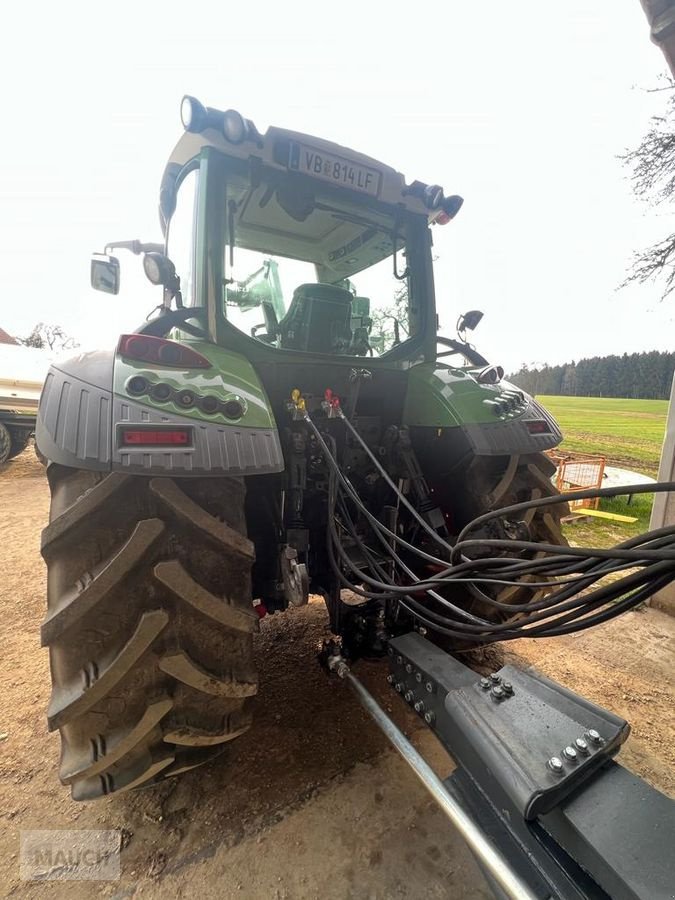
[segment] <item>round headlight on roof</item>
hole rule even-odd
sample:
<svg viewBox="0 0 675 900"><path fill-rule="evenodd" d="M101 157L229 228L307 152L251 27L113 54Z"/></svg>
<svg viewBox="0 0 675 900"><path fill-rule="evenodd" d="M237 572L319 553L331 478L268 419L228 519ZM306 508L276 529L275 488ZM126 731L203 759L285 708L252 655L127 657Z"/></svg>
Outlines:
<svg viewBox="0 0 675 900"><path fill-rule="evenodd" d="M207 123L207 110L197 99L189 95L185 95L181 102L180 112L182 124L186 131L196 133L203 131Z"/></svg>
<svg viewBox="0 0 675 900"><path fill-rule="evenodd" d="M239 112L230 108L223 115L222 130L227 141L233 144L239 144L244 140L247 134L247 127L245 121Z"/></svg>

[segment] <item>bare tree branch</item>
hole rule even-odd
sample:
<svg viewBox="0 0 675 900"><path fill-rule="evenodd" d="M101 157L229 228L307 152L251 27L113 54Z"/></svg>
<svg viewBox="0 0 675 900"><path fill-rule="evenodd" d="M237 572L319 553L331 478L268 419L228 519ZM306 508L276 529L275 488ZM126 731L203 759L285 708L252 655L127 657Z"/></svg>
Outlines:
<svg viewBox="0 0 675 900"><path fill-rule="evenodd" d="M53 351L56 346L60 350L76 349L79 345L72 337L68 336L61 326L53 326L40 322L35 326L30 334L25 338L19 338L20 342L26 346L42 349L48 348Z"/></svg>
<svg viewBox="0 0 675 900"><path fill-rule="evenodd" d="M626 166L631 169L631 182L636 196L654 206L671 201L675 196L675 80L667 78L666 83L652 90L670 92L664 115L652 117L650 128L636 149L628 151L620 157ZM651 280L663 279L664 287L661 299L668 297L675 289L675 233L647 248L634 254L631 270L620 287L636 282L641 284Z"/></svg>

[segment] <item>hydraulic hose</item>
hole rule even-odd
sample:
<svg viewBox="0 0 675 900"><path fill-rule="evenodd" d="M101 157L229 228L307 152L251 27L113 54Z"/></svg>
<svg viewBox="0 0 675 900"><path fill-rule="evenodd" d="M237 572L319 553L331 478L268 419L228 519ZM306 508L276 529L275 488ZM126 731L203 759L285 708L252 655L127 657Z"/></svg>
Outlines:
<svg viewBox="0 0 675 900"><path fill-rule="evenodd" d="M367 506L339 464L335 440L322 434L305 409L303 417L315 437L329 469L328 562L341 585L366 598L395 602L422 624L451 637L482 643L528 637L547 637L592 627L634 607L675 578L675 526L661 528L627 540L610 549L569 547L515 539L472 537L471 533L486 522L574 499L675 490L675 483L669 482L565 493L511 505L485 513L466 524L452 546L424 520L341 410L337 412L349 433L368 456L387 486L418 527L449 556L449 561L424 551L383 524ZM469 612L441 593L461 584L470 586L481 600L509 616L510 621L495 624ZM477 586L504 585L549 590L545 597L518 604L502 603ZM367 525L381 550L374 551L364 539L350 510L350 506ZM432 574L417 574L399 552L405 553L438 570ZM339 532L359 550L363 563L356 564ZM593 587L609 575L621 577ZM522 558L525 553L546 555L535 559Z"/></svg>

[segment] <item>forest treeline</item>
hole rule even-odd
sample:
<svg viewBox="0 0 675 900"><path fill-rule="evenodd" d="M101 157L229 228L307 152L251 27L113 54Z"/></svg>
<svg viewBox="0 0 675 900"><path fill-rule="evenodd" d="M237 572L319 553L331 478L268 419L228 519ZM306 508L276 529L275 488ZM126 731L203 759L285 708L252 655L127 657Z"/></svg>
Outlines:
<svg viewBox="0 0 675 900"><path fill-rule="evenodd" d="M675 352L652 351L648 352L587 358L560 365L537 367L523 365L519 371L508 376L508 380L531 394L649 399L669 399L675 364Z"/></svg>

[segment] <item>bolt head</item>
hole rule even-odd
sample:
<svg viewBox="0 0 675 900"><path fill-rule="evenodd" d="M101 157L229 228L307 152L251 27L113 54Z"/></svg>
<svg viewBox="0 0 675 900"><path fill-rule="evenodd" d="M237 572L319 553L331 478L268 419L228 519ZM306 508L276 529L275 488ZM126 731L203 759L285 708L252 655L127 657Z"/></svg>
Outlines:
<svg viewBox="0 0 675 900"><path fill-rule="evenodd" d="M427 633L427 629L425 627L421 626L420 626L418 630L418 632L421 636L425 637Z"/></svg>
<svg viewBox="0 0 675 900"><path fill-rule="evenodd" d="M424 715L424 720L427 725L431 725L434 723L435 719L435 714L431 711L427 711Z"/></svg>
<svg viewBox="0 0 675 900"><path fill-rule="evenodd" d="M390 657L394 655L394 651L393 647L389 646L387 649L387 652Z"/></svg>
<svg viewBox="0 0 675 900"><path fill-rule="evenodd" d="M497 673L491 673L489 677L492 683L495 684L499 684L501 681L501 676Z"/></svg>
<svg viewBox="0 0 675 900"><path fill-rule="evenodd" d="M573 746L569 745L563 749L562 753L565 758L570 761L576 762L577 758L577 751Z"/></svg>
<svg viewBox="0 0 675 900"><path fill-rule="evenodd" d="M405 669L406 673L411 674L413 670L412 664L411 663L407 663L405 666Z"/></svg>
<svg viewBox="0 0 675 900"><path fill-rule="evenodd" d="M575 746L578 751L585 755L589 754L589 750L587 742L584 738L575 738Z"/></svg>
<svg viewBox="0 0 675 900"><path fill-rule="evenodd" d="M402 664L403 660L402 656L401 655L397 655L396 660L397 664Z"/></svg>
<svg viewBox="0 0 675 900"><path fill-rule="evenodd" d="M405 702L411 703L413 699L413 693L411 690L407 690L403 698L407 701Z"/></svg>
<svg viewBox="0 0 675 900"><path fill-rule="evenodd" d="M512 684L509 682L502 682L502 686L505 693L506 694L510 696L513 695L514 691Z"/></svg>
<svg viewBox="0 0 675 900"><path fill-rule="evenodd" d="M425 688L428 693L432 693L433 691L433 686L432 682L426 682L425 687Z"/></svg>
<svg viewBox="0 0 675 900"><path fill-rule="evenodd" d="M399 682L395 684L395 689L399 694L402 693L403 689L403 685Z"/></svg>
<svg viewBox="0 0 675 900"><path fill-rule="evenodd" d="M421 714L424 710L424 704L422 700L418 700L414 705L414 709L417 713Z"/></svg>
<svg viewBox="0 0 675 900"><path fill-rule="evenodd" d="M598 731L594 729L590 729L586 731L584 736L593 743L597 745L601 743L602 739Z"/></svg>
<svg viewBox="0 0 675 900"><path fill-rule="evenodd" d="M419 683L421 683L423 678L422 673L418 671L415 675L415 680Z"/></svg>
<svg viewBox="0 0 675 900"><path fill-rule="evenodd" d="M494 685L491 690L491 696L495 701L499 701L503 699L505 695L504 691L501 685Z"/></svg>
<svg viewBox="0 0 675 900"><path fill-rule="evenodd" d="M549 769L556 774L561 774L564 769L562 760L558 756L553 756L548 760L547 764Z"/></svg>
<svg viewBox="0 0 675 900"><path fill-rule="evenodd" d="M393 684L395 680L395 676L391 673L387 675L386 679L389 684Z"/></svg>
<svg viewBox="0 0 675 900"><path fill-rule="evenodd" d="M483 690L487 690L491 687L491 683L489 679L485 677L482 677L479 682L480 686Z"/></svg>

